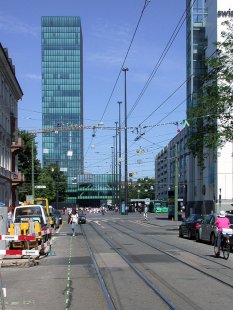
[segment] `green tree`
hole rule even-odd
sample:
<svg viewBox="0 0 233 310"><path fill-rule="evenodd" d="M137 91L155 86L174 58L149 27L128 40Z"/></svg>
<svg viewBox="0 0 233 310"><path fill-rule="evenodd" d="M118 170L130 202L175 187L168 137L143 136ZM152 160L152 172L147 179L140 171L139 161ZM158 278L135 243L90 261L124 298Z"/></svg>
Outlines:
<svg viewBox="0 0 233 310"><path fill-rule="evenodd" d="M31 195L32 193L32 186L31 182L32 178L32 159L34 162L34 177L35 183L36 185L41 170L41 166L40 162L37 158L37 149L35 139L35 134L30 133L25 131L21 131L20 130L19 135L22 139L23 145L23 151L19 153L18 158L18 163L19 171L21 171L24 175L24 182L19 191L19 200L21 201L25 201L26 197L26 195ZM32 149L33 147L33 151L32 153Z"/></svg>
<svg viewBox="0 0 233 310"><path fill-rule="evenodd" d="M40 188L35 190L35 193L36 197L41 197L48 198L50 203L51 202L55 202L58 197L58 201L64 201L66 195L67 181L67 180L64 174L60 170L59 166L56 164L50 164L49 166L42 168L41 172L38 178L38 184L43 185L46 187L41 189Z"/></svg>
<svg viewBox="0 0 233 310"><path fill-rule="evenodd" d="M233 141L233 132L232 128L233 122L233 72L232 68L233 50L233 23L228 21L223 23L227 29L221 33L222 38L221 42L216 43L216 53L206 61L207 72L202 79L202 87L200 91L200 94L197 99L197 104L188 116L191 125L189 131L188 146L192 154L198 157L199 164L204 169L204 159L218 147L222 147L227 141Z"/></svg>
<svg viewBox="0 0 233 310"><path fill-rule="evenodd" d="M153 178L149 178L145 177L147 178L139 179L135 182L131 181L129 181L128 191L128 195L129 199L135 199L139 198L142 199L149 198L152 200L153 200L155 196L154 191L155 179Z"/></svg>

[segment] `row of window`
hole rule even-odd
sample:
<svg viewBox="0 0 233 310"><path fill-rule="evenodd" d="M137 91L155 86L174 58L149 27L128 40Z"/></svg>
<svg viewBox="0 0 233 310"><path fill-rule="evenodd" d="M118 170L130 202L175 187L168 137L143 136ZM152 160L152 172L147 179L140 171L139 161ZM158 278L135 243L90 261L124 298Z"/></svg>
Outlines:
<svg viewBox="0 0 233 310"><path fill-rule="evenodd" d="M56 103L63 103L65 102L66 104L71 103L71 104L76 103L77 106L80 106L80 97L72 97L68 100L66 96L65 101L63 97L53 97L53 92L47 91L46 91L44 92L43 93L42 99L43 103L53 102ZM50 93L49 97L48 94L48 93ZM46 93L46 97L45 95Z"/></svg>
<svg viewBox="0 0 233 310"><path fill-rule="evenodd" d="M50 79L48 80L44 80L42 85L44 90L80 90L80 84L77 80L73 79L74 80L68 79L63 81L63 83L61 83L61 80L58 80Z"/></svg>
<svg viewBox="0 0 233 310"><path fill-rule="evenodd" d="M42 49L42 56L46 56L49 55L54 56L58 56L62 55L61 56L65 55L70 56L80 56L80 49L66 50L52 50Z"/></svg>
<svg viewBox="0 0 233 310"><path fill-rule="evenodd" d="M69 68L65 67L57 68L58 67L51 68L47 66L45 67L42 66L42 74L47 73L62 73L60 72L65 73L76 74L80 74L80 70L77 68Z"/></svg>
<svg viewBox="0 0 233 310"><path fill-rule="evenodd" d="M48 60L46 61L42 61L42 69L44 72L44 69L57 68L67 68L71 69L72 68L77 70L78 68L80 71L80 62L76 61L78 62L66 62L60 61L62 62L56 61L57 62L52 62Z"/></svg>
<svg viewBox="0 0 233 310"><path fill-rule="evenodd" d="M47 45L45 46L44 44L43 48L44 50L48 49L46 50L56 51L54 50L59 50L63 52L66 51L68 54L69 52L70 51L79 49L80 51L80 47L77 43L76 45L72 44L61 45L51 44L52 45Z"/></svg>
<svg viewBox="0 0 233 310"><path fill-rule="evenodd" d="M58 73L42 73L42 79L46 79L46 80L50 79L54 79L56 82L56 79L59 79L60 83L63 83L63 79L76 79L79 83L80 81L80 73L74 73L64 72L60 72Z"/></svg>
<svg viewBox="0 0 233 310"><path fill-rule="evenodd" d="M65 55L47 55L42 57L42 62L48 61L53 62L62 62L60 61L67 62L80 62L80 56L78 55L73 55L69 56Z"/></svg>
<svg viewBox="0 0 233 310"><path fill-rule="evenodd" d="M80 29L81 25L81 22L80 17L63 16L59 17L54 16L52 17L42 17L42 29L55 29L57 30L62 27L63 28L69 28Z"/></svg>
<svg viewBox="0 0 233 310"><path fill-rule="evenodd" d="M76 45L74 46L80 45L80 40L76 38L52 38L48 39L42 39L42 44L43 48L50 45L63 45L61 46L66 47L66 45Z"/></svg>
<svg viewBox="0 0 233 310"><path fill-rule="evenodd" d="M62 32L55 32L57 33L53 32L54 33L48 32L42 32L42 38L47 39L80 39L80 33L74 32L70 32L66 33Z"/></svg>
<svg viewBox="0 0 233 310"><path fill-rule="evenodd" d="M56 79L52 78L50 79L46 79L43 81L43 85L55 85L60 87L56 89L73 89L73 87L68 87L69 85L74 86L74 85L76 86L75 89L80 89L80 80L74 79Z"/></svg>
<svg viewBox="0 0 233 310"><path fill-rule="evenodd" d="M58 89L57 85L43 85L42 90L44 93L45 91L44 95L46 95L46 93L47 89L49 91L53 90L53 96L64 97L80 97L80 94L79 85L66 85L69 87L65 87L65 85L63 87L58 87L61 89Z"/></svg>
<svg viewBox="0 0 233 310"><path fill-rule="evenodd" d="M80 107L79 103L75 102L65 102L64 104L64 100L61 102L43 102L43 106L44 110L46 108L60 108L65 107L69 112L69 109L72 109L73 112L79 114L80 112Z"/></svg>
<svg viewBox="0 0 233 310"><path fill-rule="evenodd" d="M72 108L71 107L68 111L67 108L68 107L59 108L55 107L53 108L43 108L43 113L51 113L51 114L55 113L59 114L58 113L66 115L70 113L74 114L72 113L79 114L77 113L77 109L76 107Z"/></svg>

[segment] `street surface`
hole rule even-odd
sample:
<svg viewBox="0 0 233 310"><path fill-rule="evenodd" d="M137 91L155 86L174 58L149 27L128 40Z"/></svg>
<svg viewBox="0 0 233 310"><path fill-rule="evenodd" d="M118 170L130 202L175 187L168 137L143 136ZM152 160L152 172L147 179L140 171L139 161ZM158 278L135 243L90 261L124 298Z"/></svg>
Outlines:
<svg viewBox="0 0 233 310"><path fill-rule="evenodd" d="M1 267L1 274L2 285L6 288L5 309L10 310L45 309L56 310L69 309L73 310L82 309L88 310L123 309L159 309L179 309L184 310L195 309L212 310L217 309L232 310L233 280L233 252L227 261L221 258L215 258L212 246L183 238L178 238L178 229L180 222L169 221L162 215L148 214L148 221L143 220L143 214L133 213L126 215L120 215L114 212L109 212L104 215L98 214L87 214L87 223L78 227L78 236L72 237L71 228L65 217L62 225L53 238L51 255L40 258L38 265L30 267L23 266L15 267Z"/></svg>

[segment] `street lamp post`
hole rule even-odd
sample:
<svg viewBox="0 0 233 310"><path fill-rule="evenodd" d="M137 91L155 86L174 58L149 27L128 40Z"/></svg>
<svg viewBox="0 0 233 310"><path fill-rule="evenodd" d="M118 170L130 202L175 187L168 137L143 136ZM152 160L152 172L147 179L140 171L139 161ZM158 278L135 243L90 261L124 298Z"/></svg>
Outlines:
<svg viewBox="0 0 233 310"><path fill-rule="evenodd" d="M56 208L58 211L58 173L57 171L56 180Z"/></svg>
<svg viewBox="0 0 233 310"><path fill-rule="evenodd" d="M111 147L112 153L112 179L111 177L112 183L112 208L114 205L114 148L113 146Z"/></svg>
<svg viewBox="0 0 233 310"><path fill-rule="evenodd" d="M32 159L31 157L32 162L31 165L32 171L31 171L32 187L32 196L34 200L35 196L35 189L34 174L34 141L32 137L31 154Z"/></svg>
<svg viewBox="0 0 233 310"><path fill-rule="evenodd" d="M125 102L124 106L125 114L125 214L127 214L128 210L128 161L127 144L127 96L126 79L126 74L129 69L127 68L123 68L122 70L124 73L125 80L124 85L124 96Z"/></svg>
<svg viewBox="0 0 233 310"><path fill-rule="evenodd" d="M119 192L119 213L122 214L121 197L121 106L122 102L120 101L118 101L119 107L119 125L118 129L119 133L119 182L118 186Z"/></svg>
<svg viewBox="0 0 233 310"><path fill-rule="evenodd" d="M116 136L115 147L115 182L114 184L115 190L116 196L115 194L116 200L116 206L118 201L119 196L118 187L118 141L117 137L118 133L118 122L115 122L116 126L116 134L115 138Z"/></svg>
<svg viewBox="0 0 233 310"><path fill-rule="evenodd" d="M115 209L116 199L116 185L115 187L116 181L116 168L115 159L116 161L115 154L115 136L113 136L113 193L114 207Z"/></svg>

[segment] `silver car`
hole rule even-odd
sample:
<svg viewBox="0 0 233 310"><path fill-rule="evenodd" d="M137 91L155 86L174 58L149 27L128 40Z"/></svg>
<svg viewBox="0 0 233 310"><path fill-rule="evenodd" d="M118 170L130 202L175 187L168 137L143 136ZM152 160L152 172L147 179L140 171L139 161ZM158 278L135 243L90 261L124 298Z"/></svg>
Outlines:
<svg viewBox="0 0 233 310"><path fill-rule="evenodd" d="M212 245L214 245L215 239L217 235L217 229L214 225L216 218L217 220L218 215L214 213L213 214L205 215L200 225L196 231L196 241L206 241L210 243ZM227 214L226 212L226 217L228 217L230 221L230 222L233 226L233 215L231 214ZM231 244L233 244L233 238L231 238Z"/></svg>
<svg viewBox="0 0 233 310"><path fill-rule="evenodd" d="M196 241L206 241L210 243L212 245L214 245L215 239L217 235L217 231L215 227L214 226L215 221L217 217L217 214L208 214L210 215L205 215L200 225L196 231Z"/></svg>

